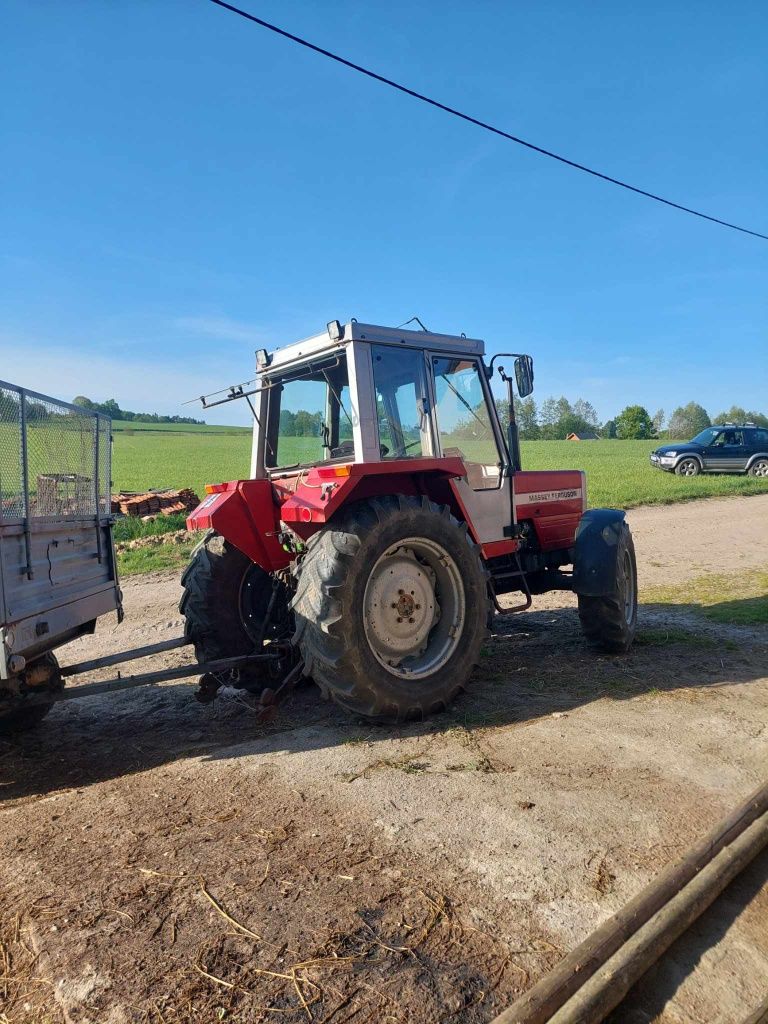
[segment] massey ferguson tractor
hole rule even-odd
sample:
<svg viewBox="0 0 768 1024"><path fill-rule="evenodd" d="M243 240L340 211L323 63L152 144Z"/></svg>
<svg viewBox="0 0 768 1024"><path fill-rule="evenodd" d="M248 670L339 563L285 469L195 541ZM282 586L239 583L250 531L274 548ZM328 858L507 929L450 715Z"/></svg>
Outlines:
<svg viewBox="0 0 768 1024"><path fill-rule="evenodd" d="M251 656L242 669L203 675L200 697L212 699L222 682L269 694L280 679L310 676L326 695L351 712L370 720L392 722L424 717L445 708L469 680L496 613L528 609L534 595L558 589L576 592L582 629L589 644L613 654L627 651L634 637L637 613L636 562L631 534L622 510L587 508L586 480L583 471L527 471L522 468L511 378L497 366L508 391L504 430L490 387L497 359L513 358L517 393L526 398L534 388L531 356L504 352L486 364L482 340L352 322L331 321L324 333L273 352L257 352L258 377L252 386L240 385L206 407L241 398L249 403L254 421L251 478L206 487L207 496L188 519L189 528L208 530L184 574L181 610L199 662L216 665ZM515 591L521 600L503 609L497 598Z"/></svg>

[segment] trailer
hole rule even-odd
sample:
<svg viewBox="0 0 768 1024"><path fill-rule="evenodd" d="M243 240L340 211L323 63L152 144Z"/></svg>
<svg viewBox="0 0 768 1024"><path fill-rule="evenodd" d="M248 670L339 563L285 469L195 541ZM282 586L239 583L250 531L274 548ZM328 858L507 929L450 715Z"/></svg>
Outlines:
<svg viewBox="0 0 768 1024"><path fill-rule="evenodd" d="M111 531L110 493L111 479L111 430L109 417L6 382L0 382L0 723L4 731L32 726L45 715L64 685L54 650L73 639L94 631L98 617L113 612L122 620L122 605Z"/></svg>

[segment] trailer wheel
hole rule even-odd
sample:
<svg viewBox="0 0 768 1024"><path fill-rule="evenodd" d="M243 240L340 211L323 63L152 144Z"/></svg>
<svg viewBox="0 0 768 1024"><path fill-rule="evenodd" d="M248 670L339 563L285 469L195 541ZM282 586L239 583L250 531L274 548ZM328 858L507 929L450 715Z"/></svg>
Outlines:
<svg viewBox="0 0 768 1024"><path fill-rule="evenodd" d="M288 590L283 582L271 576L221 536L211 530L194 550L181 580L184 591L178 608L185 619L185 635L194 645L197 658L201 662L253 653L265 642L291 635L292 623L288 609ZM267 662L246 667L228 681L237 686L257 690L271 683L282 674L283 666L276 663ZM270 621L265 630L264 623L274 590L275 594Z"/></svg>
<svg viewBox="0 0 768 1024"><path fill-rule="evenodd" d="M332 523L309 539L306 554L297 567L297 590L292 605L296 621L295 641L300 648L306 671L324 692L346 709L369 720L393 722L422 717L443 710L465 685L478 660L491 616L486 570L464 524L460 524L446 508L415 497L389 496L349 505Z"/></svg>
<svg viewBox="0 0 768 1024"><path fill-rule="evenodd" d="M636 632L638 597L636 558L631 532L627 524L622 523L616 555L616 571L615 592L610 596L597 597L578 595L578 609L583 633L590 645L609 653L624 653L630 648Z"/></svg>
<svg viewBox="0 0 768 1024"><path fill-rule="evenodd" d="M27 731L37 726L48 714L55 702L35 704L24 706L23 698L10 704L9 709L5 711L0 711L0 735L8 735L19 732ZM58 661L53 653L49 652L31 663L26 669L26 673L36 670L43 670L48 679L42 689L56 693L63 689L64 684L59 669Z"/></svg>

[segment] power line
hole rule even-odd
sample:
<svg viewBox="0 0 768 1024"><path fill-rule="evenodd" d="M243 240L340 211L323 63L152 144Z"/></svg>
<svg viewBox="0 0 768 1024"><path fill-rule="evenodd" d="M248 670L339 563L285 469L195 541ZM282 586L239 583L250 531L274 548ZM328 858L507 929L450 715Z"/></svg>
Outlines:
<svg viewBox="0 0 768 1024"><path fill-rule="evenodd" d="M768 241L768 235L746 228L682 205L613 177L534 144L440 102L332 52L222 0L210 0L216 5L242 17L268 30L370 78L476 126L547 157L597 178L673 208L736 231Z"/></svg>

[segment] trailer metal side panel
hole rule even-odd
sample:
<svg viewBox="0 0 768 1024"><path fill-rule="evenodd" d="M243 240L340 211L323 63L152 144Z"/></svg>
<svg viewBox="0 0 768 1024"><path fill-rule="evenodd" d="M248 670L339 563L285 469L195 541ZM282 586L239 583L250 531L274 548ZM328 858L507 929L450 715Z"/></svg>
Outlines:
<svg viewBox="0 0 768 1024"><path fill-rule="evenodd" d="M110 494L111 484L111 435L108 417L0 381L0 679L13 674L8 661L14 656L28 661L94 628L97 616L122 609L111 532Z"/></svg>

